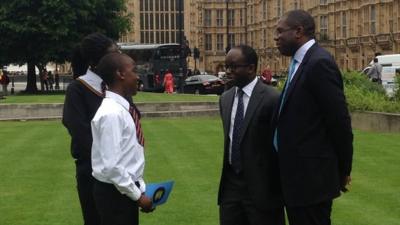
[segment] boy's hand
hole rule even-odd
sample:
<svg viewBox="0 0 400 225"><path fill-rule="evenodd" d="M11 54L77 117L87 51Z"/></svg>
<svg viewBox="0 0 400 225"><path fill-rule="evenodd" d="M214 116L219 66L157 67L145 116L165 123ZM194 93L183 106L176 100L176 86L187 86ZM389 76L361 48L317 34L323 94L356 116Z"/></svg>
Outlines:
<svg viewBox="0 0 400 225"><path fill-rule="evenodd" d="M348 192L348 187L351 183L351 177L349 176L345 176L347 177L344 177L341 183L341 191L344 192Z"/></svg>
<svg viewBox="0 0 400 225"><path fill-rule="evenodd" d="M142 207L141 211L147 213L154 211L154 208L152 207L152 203L151 199L146 196L144 194L142 195L141 196L138 201L138 205L141 209Z"/></svg>

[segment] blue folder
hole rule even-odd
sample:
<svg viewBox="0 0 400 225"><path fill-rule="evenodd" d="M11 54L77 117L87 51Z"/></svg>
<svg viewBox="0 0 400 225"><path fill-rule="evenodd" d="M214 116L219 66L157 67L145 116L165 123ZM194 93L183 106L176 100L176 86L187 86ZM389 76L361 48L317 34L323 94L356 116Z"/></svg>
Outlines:
<svg viewBox="0 0 400 225"><path fill-rule="evenodd" d="M145 195L151 199L153 204L153 208L166 202L173 187L174 183L174 181L165 181L167 182L153 183L146 184L146 190Z"/></svg>

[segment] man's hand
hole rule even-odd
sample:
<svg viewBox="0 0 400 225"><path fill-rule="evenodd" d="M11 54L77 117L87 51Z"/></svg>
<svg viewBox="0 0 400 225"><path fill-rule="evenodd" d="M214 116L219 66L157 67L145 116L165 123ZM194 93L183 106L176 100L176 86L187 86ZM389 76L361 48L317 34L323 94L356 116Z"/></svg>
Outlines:
<svg viewBox="0 0 400 225"><path fill-rule="evenodd" d="M351 183L351 176L346 176L342 178L341 185L341 191L343 192L347 192L348 190L347 185L348 187Z"/></svg>
<svg viewBox="0 0 400 225"><path fill-rule="evenodd" d="M138 202L138 206L142 208L141 211L147 213L154 211L154 207L153 209L152 204L151 198L150 200L147 196L146 197L143 193L140 198L139 198L137 202Z"/></svg>

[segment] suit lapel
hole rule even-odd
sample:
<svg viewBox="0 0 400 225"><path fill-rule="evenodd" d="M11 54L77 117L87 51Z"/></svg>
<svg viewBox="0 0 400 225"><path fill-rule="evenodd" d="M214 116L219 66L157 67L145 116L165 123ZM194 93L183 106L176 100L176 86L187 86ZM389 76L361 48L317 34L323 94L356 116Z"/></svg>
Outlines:
<svg viewBox="0 0 400 225"><path fill-rule="evenodd" d="M225 137L229 134L231 118L232 109L235 93L236 89L237 88L233 87L226 93L226 95L221 103L222 107L223 107L222 111L223 123L224 129L224 133Z"/></svg>
<svg viewBox="0 0 400 225"><path fill-rule="evenodd" d="M262 94L265 90L262 87L261 81L259 80L258 80L254 88L250 98L248 104L246 111L244 120L241 128L240 139L239 143L241 143L242 140L252 118L253 118L253 114L254 114L258 106L263 99L264 94L263 96Z"/></svg>
<svg viewBox="0 0 400 225"><path fill-rule="evenodd" d="M283 104L281 112L283 111L286 105L286 104L290 98L296 85L298 80L302 75L304 68L306 65L310 57L317 47L318 46L316 42L315 44L311 46L311 47L307 52L304 57L295 74L291 81L286 94Z"/></svg>

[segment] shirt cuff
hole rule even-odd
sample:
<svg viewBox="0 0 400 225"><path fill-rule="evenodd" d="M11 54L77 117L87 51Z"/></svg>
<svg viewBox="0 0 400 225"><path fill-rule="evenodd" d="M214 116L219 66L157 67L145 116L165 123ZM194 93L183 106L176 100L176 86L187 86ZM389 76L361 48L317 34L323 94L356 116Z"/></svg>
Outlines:
<svg viewBox="0 0 400 225"><path fill-rule="evenodd" d="M140 185L140 191L143 193L145 193L146 189L146 185L143 179L139 179L138 181Z"/></svg>
<svg viewBox="0 0 400 225"><path fill-rule="evenodd" d="M130 198L135 201L138 201L140 198L142 194L141 190L137 187L135 186L137 185L134 185L133 192L127 193L126 195Z"/></svg>

